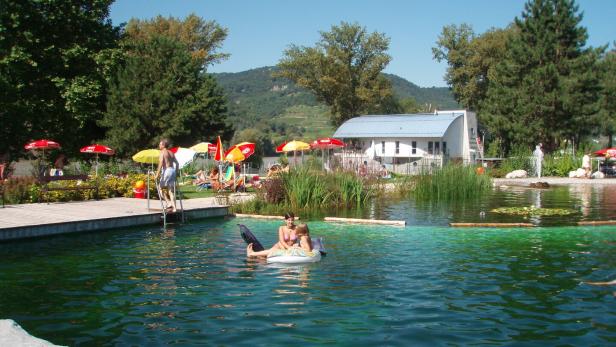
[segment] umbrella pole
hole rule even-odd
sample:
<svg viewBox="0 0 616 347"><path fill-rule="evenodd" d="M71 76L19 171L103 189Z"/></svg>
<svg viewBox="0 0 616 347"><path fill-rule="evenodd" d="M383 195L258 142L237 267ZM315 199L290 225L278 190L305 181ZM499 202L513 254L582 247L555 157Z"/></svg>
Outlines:
<svg viewBox="0 0 616 347"><path fill-rule="evenodd" d="M96 160L95 173L95 177L97 177L98 169L98 153L96 153Z"/></svg>
<svg viewBox="0 0 616 347"><path fill-rule="evenodd" d="M151 164L151 170L148 170L147 175L147 197L146 195L147 201L147 209L149 212L150 208L150 173L152 169L153 171L153 164Z"/></svg>

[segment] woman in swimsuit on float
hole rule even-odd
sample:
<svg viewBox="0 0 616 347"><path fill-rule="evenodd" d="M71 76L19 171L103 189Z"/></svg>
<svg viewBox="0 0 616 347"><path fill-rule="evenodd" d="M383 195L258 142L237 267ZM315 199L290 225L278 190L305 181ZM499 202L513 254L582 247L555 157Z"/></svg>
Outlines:
<svg viewBox="0 0 616 347"><path fill-rule="evenodd" d="M283 250L291 249L298 240L296 232L296 226L294 222L295 218L294 214L291 212L284 214L285 221L285 225L279 227L278 234L278 242L269 249L258 253L268 252L263 254L253 254L252 244L247 245L247 256L259 256L268 254L273 251L278 249Z"/></svg>

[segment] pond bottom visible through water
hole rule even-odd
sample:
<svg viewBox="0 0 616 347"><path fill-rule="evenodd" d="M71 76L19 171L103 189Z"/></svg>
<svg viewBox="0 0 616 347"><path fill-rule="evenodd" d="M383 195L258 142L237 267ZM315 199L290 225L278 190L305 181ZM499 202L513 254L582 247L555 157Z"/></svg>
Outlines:
<svg viewBox="0 0 616 347"><path fill-rule="evenodd" d="M316 264L293 266L274 266L244 257L246 246L239 236L237 223L246 224L265 245L273 245L280 222L234 219L206 221L166 229L154 228L120 230L0 244L0 318L12 318L32 334L60 345L287 345L295 343L318 345L486 345L561 345L607 345L616 343L615 287L586 284L616 279L616 231L610 227L543 227L531 229L458 229L441 226L418 226L396 227L333 224L308 220L313 237L323 237L329 254Z"/></svg>

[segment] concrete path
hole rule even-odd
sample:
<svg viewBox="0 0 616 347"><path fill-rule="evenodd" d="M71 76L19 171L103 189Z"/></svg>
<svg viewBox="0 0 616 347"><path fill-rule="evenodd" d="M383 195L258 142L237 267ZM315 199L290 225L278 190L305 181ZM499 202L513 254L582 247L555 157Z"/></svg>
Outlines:
<svg viewBox="0 0 616 347"><path fill-rule="evenodd" d="M161 223L161 206L158 200L150 200L150 210L147 209L147 201L143 199L123 198L112 198L98 201L93 200L76 202L8 205L4 208L0 208L0 240L7 240L75 232L99 230ZM228 205L218 203L215 197L183 200L185 216L188 220L193 219L228 216ZM252 198L251 194L231 194L229 203Z"/></svg>

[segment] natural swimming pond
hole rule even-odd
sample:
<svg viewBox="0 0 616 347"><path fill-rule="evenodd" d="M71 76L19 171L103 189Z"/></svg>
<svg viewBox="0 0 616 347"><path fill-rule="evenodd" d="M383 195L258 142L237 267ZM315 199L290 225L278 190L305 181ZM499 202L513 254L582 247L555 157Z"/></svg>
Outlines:
<svg viewBox="0 0 616 347"><path fill-rule="evenodd" d="M292 343L346 345L372 345L499 344L534 345L538 344L605 345L616 343L615 286L592 286L584 282L616 280L616 227L543 227L528 229L458 229L444 226L454 212L443 207L423 207L397 201L377 212L402 217L416 221L405 228L396 227L331 224L310 220L311 235L324 237L329 253L320 263L298 266L274 266L245 258L245 246L238 233L237 223L247 224L264 244L272 245L279 222L241 219L203 221L165 229L157 227L74 235L0 244L0 318L13 318L30 333L60 345L286 345ZM612 213L590 207L589 215L597 213L604 217ZM475 218L473 211L458 218Z"/></svg>

